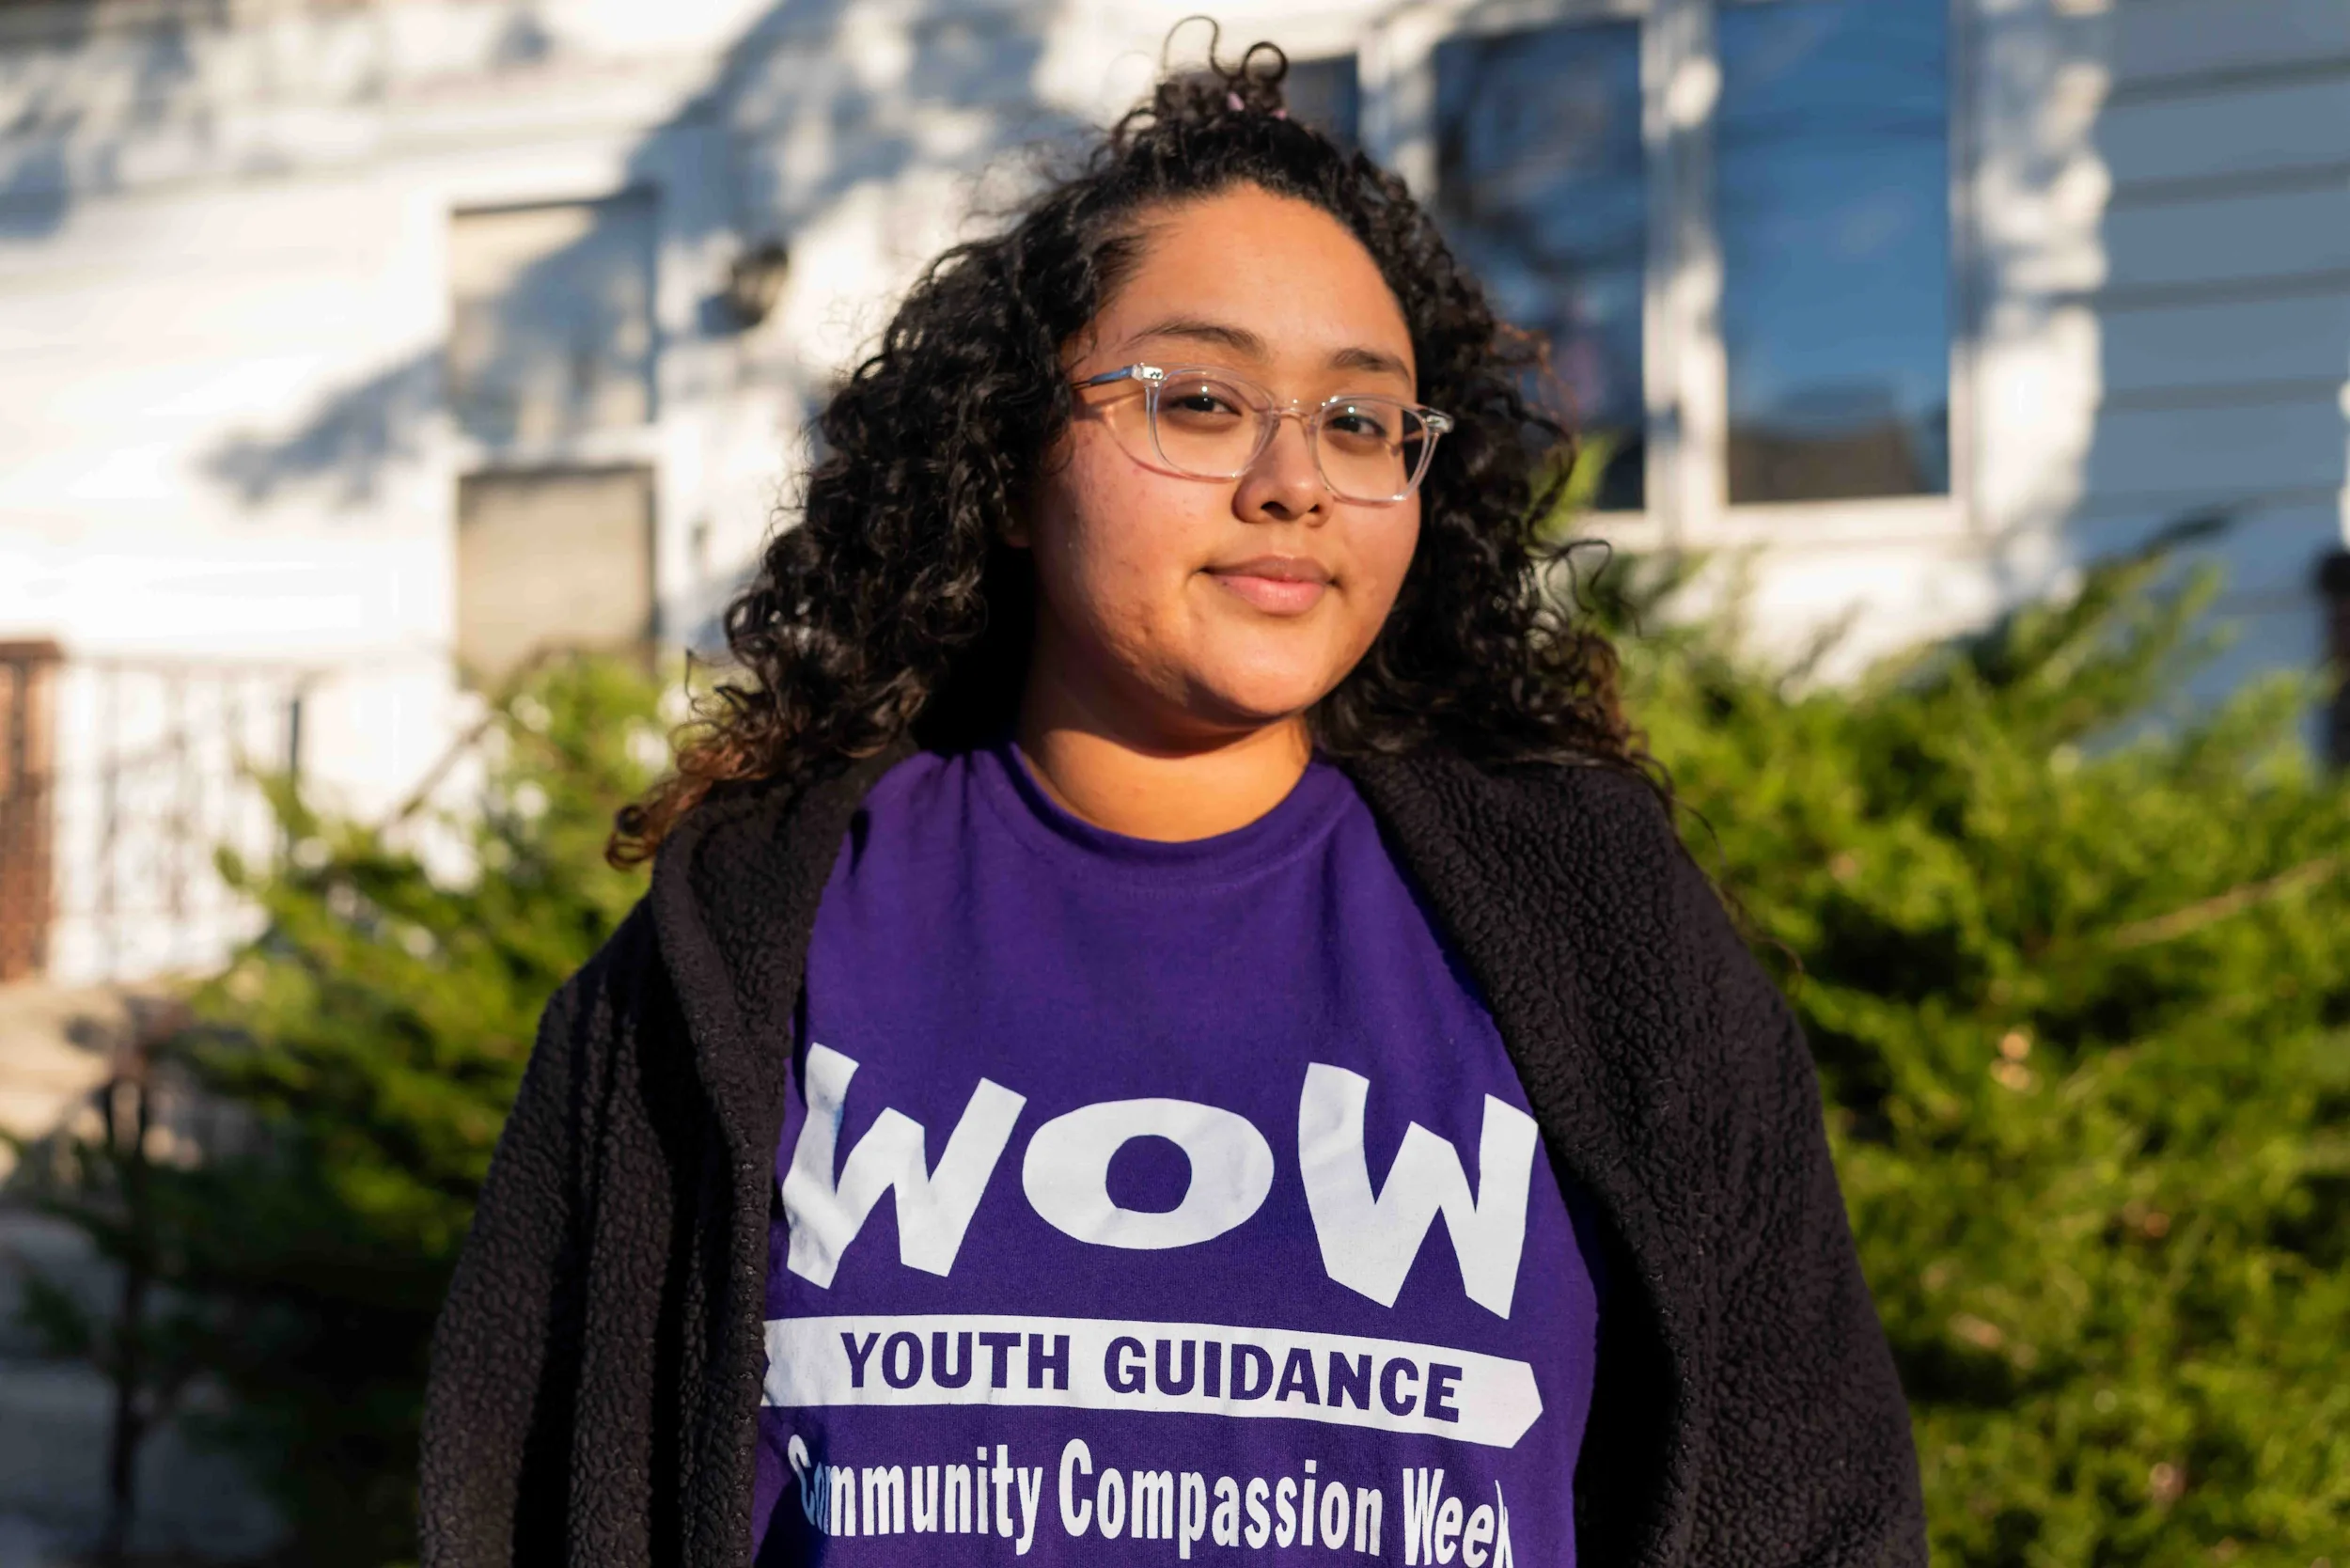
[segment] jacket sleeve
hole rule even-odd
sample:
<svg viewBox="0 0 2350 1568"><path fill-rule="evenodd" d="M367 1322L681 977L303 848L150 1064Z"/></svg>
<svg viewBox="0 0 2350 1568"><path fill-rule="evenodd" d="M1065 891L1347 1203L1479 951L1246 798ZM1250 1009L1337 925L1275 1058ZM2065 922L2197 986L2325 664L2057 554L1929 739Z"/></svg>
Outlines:
<svg viewBox="0 0 2350 1568"><path fill-rule="evenodd" d="M572 1420L583 1318L588 1189L599 1117L626 1009L614 980L652 958L646 913L640 905L594 958L559 989L545 1010L510 1113L498 1142L431 1341L419 1466L421 1555L425 1568L498 1568L560 1558Z"/></svg>
<svg viewBox="0 0 2350 1568"><path fill-rule="evenodd" d="M1927 1559L1920 1485L1908 1413L1889 1348L1864 1278L1827 1144L1817 1074L1800 1023L1778 988L1730 927L1716 902L1712 918L1721 943L1727 1081L1735 1090L1725 1199L1718 1209L1715 1393L1688 1561L1753 1568L1923 1568Z"/></svg>

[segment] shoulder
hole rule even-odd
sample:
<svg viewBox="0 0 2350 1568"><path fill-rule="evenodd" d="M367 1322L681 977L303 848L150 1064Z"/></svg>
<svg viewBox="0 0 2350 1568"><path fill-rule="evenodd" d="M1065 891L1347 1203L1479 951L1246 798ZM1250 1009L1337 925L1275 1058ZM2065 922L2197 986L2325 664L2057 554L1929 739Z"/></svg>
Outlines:
<svg viewBox="0 0 2350 1568"><path fill-rule="evenodd" d="M682 985L718 983L729 963L791 947L804 933L852 821L877 782L917 752L902 741L872 756L835 762L802 776L744 780L713 793L685 816L656 855L648 902L660 947Z"/></svg>
<svg viewBox="0 0 2350 1568"><path fill-rule="evenodd" d="M1541 903L1553 915L1597 926L1684 924L1682 934L1714 936L1707 912L1722 915L1710 883L1681 840L1671 811L1648 779L1624 765L1605 763L1496 769L1438 749L1350 764L1350 772L1417 871L1481 889L1508 903Z"/></svg>
<svg viewBox="0 0 2350 1568"><path fill-rule="evenodd" d="M674 1004L649 901L640 898L592 953L554 991L540 1017L535 1058L566 1060L572 1073L591 1074L602 1070L596 1064L622 1050Z"/></svg>
<svg viewBox="0 0 2350 1568"><path fill-rule="evenodd" d="M1429 748L1400 755L1359 760L1345 764L1359 785L1383 807L1450 824L1453 829L1484 838L1610 841L1653 847L1672 840L1672 825L1665 805L1648 779L1626 764L1596 759L1589 762L1500 767L1474 760L1450 750Z"/></svg>
<svg viewBox="0 0 2350 1568"><path fill-rule="evenodd" d="M1407 870L1417 879L1494 996L1515 996L1531 1010L1638 1059L1743 1055L1782 1027L1784 1000L1740 934L1714 885L1681 839L1671 813L1645 778L1617 766L1489 769L1449 753L1423 752L1351 768Z"/></svg>

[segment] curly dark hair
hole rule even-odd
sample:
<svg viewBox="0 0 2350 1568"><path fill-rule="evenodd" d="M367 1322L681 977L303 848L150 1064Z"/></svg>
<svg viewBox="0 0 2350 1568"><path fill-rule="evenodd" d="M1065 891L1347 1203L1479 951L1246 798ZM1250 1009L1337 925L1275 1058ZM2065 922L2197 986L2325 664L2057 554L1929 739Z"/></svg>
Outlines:
<svg viewBox="0 0 2350 1568"><path fill-rule="evenodd" d="M984 741L1011 724L1025 672L1034 595L1027 555L1000 541L1074 402L1060 355L1138 262L1150 212L1246 184L1313 204L1344 225L1372 257L1409 324L1424 399L1456 418L1423 483L1423 530L1394 606L1366 656L1308 716L1317 745L1338 758L1444 745L1488 765L1613 765L1661 783L1619 704L1615 651L1605 635L1563 611L1544 588L1543 567L1559 553L1536 537L1565 485L1566 422L1526 390L1544 374L1542 345L1503 323L1400 179L1286 115L1280 87L1289 63L1276 45L1253 44L1235 66L1216 64L1212 38L1207 70L1167 75L1070 172L1019 209L1002 233L950 247L921 274L871 353L828 401L798 524L774 535L752 584L729 604L723 625L736 676L717 686L681 736L674 772L620 814L608 852L615 864L638 863L711 791L876 753L903 736L947 749Z"/></svg>

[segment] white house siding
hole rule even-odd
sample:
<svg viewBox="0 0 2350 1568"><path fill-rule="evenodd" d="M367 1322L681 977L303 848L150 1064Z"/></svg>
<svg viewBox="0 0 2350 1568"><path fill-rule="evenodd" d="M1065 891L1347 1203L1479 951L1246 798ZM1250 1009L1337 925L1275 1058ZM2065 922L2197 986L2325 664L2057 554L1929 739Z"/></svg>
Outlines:
<svg viewBox="0 0 2350 1568"><path fill-rule="evenodd" d="M2093 296L2102 330L2103 402L2075 535L2083 542L2112 541L2180 509L2211 505L2238 518L2235 532L2213 549L2231 572L2223 609L2241 619L2243 641L2220 679L2264 666L2310 666L2322 656L2322 608L2312 582L2317 557L2343 544L2350 429L2350 5L2341 0L2123 0L2104 18L2110 81L2094 144L2110 180L2102 227L2108 271Z"/></svg>
<svg viewBox="0 0 2350 1568"><path fill-rule="evenodd" d="M2350 384L2350 7L2340 0L2079 0L2062 7L1984 3L1979 20L1985 102L2001 77L2048 83L2037 115L1986 116L1972 196L1978 213L1983 374L1974 389L1983 440L1978 521L1995 571L2023 590L2200 510L2226 514L2232 529L2189 556L2217 561L2229 574L2219 612L2234 624L2238 644L2198 685L2209 696L2263 668L2315 669L2325 654L2315 564L2344 541ZM2008 198L2025 181L2042 194L2029 208Z"/></svg>

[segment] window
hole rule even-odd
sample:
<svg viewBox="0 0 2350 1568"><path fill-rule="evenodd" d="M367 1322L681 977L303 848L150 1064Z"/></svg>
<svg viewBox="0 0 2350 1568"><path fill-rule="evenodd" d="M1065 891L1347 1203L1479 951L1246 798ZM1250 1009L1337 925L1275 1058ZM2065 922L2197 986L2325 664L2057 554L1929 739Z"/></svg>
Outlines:
<svg viewBox="0 0 2350 1568"><path fill-rule="evenodd" d="M643 463L654 406L653 279L656 204L649 192L629 192L606 200L538 204L459 212L450 230L451 334L447 351L448 392L456 420L495 468L460 478L457 497L456 657L468 677L496 681L542 650L639 647L654 631L654 534L653 471Z"/></svg>
<svg viewBox="0 0 2350 1568"><path fill-rule="evenodd" d="M1574 420L1606 461L1597 504L1611 510L1643 505L1644 415L1642 317L1649 191L1644 163L1638 25L1626 23L1566 26L1445 40L1435 54L1438 216L1459 252L1482 276L1505 318L1544 337Z"/></svg>
<svg viewBox="0 0 2350 1568"><path fill-rule="evenodd" d="M1292 61L1283 84L1284 98L1293 119L1321 131L1350 150L1359 145L1360 100L1356 56L1351 55Z"/></svg>
<svg viewBox="0 0 2350 1568"><path fill-rule="evenodd" d="M1596 502L1603 510L1644 508L1647 478L1670 478L1668 511L1709 513L1716 505L1944 494L1950 491L1950 387L1952 365L1948 0L1610 0L1601 20L1580 0L1550 0L1556 22L1497 33L1468 31L1438 41L1423 66L1434 112L1396 133L1432 183L1437 218L1508 320L1543 335L1576 422L1606 458ZM1676 410L1650 477L1649 410ZM1688 269L1688 257L1719 257L1718 296L1710 268Z"/></svg>
<svg viewBox="0 0 2350 1568"><path fill-rule="evenodd" d="M1720 326L1729 375L1729 494L1733 503L1945 493L1949 490L1950 260L1944 0L1784 0L1724 9L1716 30L1723 86L1715 125L1716 216L1724 279Z"/></svg>
<svg viewBox="0 0 2350 1568"><path fill-rule="evenodd" d="M652 415L652 200L634 192L609 200L551 204L460 212L452 220L450 242L452 320L447 359L449 399L462 430L486 444L553 441L591 431L644 424Z"/></svg>
<svg viewBox="0 0 2350 1568"><path fill-rule="evenodd" d="M634 648L651 634L653 612L653 495L650 471L640 466L611 469L503 473L470 476L460 481L457 604L459 662L467 674L487 680L506 675L540 651L576 648Z"/></svg>

